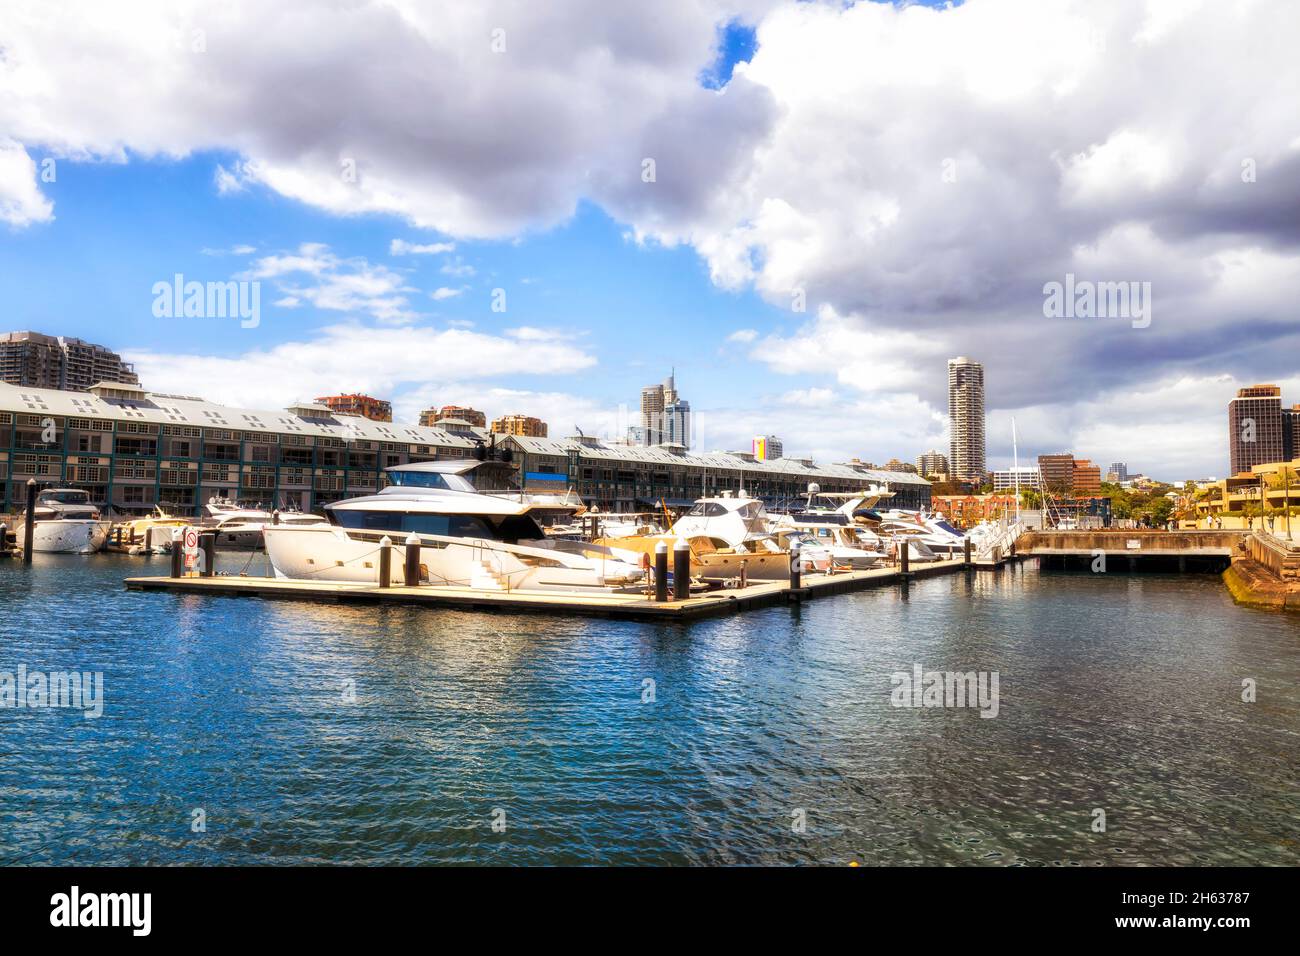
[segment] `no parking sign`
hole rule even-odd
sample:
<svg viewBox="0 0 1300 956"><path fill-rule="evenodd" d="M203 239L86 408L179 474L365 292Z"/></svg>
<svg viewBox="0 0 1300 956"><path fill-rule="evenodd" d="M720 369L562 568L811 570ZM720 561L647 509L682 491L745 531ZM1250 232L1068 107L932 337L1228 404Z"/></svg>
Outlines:
<svg viewBox="0 0 1300 956"><path fill-rule="evenodd" d="M198 545L198 533L196 529L192 528L185 528L183 543L184 564L187 569L191 569L197 564L199 552Z"/></svg>

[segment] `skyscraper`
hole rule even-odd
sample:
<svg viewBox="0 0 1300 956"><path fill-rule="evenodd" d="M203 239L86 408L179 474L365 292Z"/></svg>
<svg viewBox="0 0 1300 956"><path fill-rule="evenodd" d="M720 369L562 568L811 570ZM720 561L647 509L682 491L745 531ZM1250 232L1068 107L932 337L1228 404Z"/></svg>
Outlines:
<svg viewBox="0 0 1300 956"><path fill-rule="evenodd" d="M1128 480L1128 471L1126 462L1111 462L1107 468L1106 479L1110 481L1120 482Z"/></svg>
<svg viewBox="0 0 1300 956"><path fill-rule="evenodd" d="M953 478L963 481L982 481L985 473L985 402L983 365L963 356L948 360L949 411L951 426L950 451L949 461Z"/></svg>
<svg viewBox="0 0 1300 956"><path fill-rule="evenodd" d="M680 398L675 388L675 374L671 374L663 383L642 388L641 407L641 430L635 433L642 443L648 446L666 443L674 443L690 448L690 406L688 401Z"/></svg>
<svg viewBox="0 0 1300 956"><path fill-rule="evenodd" d="M1237 397L1229 403L1229 429L1230 475L1249 471L1253 465L1282 461L1284 457L1285 447L1283 423L1284 419L1279 386L1260 384L1238 390Z"/></svg>

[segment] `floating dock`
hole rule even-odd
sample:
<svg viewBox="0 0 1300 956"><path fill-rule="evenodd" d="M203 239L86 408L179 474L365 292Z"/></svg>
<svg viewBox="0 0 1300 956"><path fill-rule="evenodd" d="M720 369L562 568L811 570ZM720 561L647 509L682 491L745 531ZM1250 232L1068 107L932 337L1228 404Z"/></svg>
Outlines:
<svg viewBox="0 0 1300 956"><path fill-rule="evenodd" d="M803 574L799 588L792 588L788 582L755 582L743 588L725 588L695 595L683 600L659 602L641 592L605 592L586 594L564 591L530 590L496 591L455 586L381 587L371 584L290 580L267 577L130 577L124 583L129 590L186 593L233 597L254 597L348 604L373 604L390 603L513 613L535 612L641 620L693 620L900 583L906 578L896 565L882 568L826 574ZM906 580L962 571L966 565L961 558L910 565Z"/></svg>

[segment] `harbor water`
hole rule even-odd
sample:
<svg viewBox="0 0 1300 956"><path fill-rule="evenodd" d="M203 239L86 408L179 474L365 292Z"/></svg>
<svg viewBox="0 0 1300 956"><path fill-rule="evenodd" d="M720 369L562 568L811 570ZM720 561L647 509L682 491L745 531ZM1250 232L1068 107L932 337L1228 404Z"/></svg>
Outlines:
<svg viewBox="0 0 1300 956"><path fill-rule="evenodd" d="M8 864L965 864L1054 866L1296 863L1300 801L1300 617L1236 607L1216 576L1040 573L1031 562L994 572L961 573L687 625L125 592L125 576L166 572L166 560L103 554L0 562L0 672L101 672L102 715L88 720L77 708L6 707L0 711L0 862ZM895 676L919 670L997 673L996 717L971 706L900 707ZM222 555L223 568L263 570L263 556Z"/></svg>

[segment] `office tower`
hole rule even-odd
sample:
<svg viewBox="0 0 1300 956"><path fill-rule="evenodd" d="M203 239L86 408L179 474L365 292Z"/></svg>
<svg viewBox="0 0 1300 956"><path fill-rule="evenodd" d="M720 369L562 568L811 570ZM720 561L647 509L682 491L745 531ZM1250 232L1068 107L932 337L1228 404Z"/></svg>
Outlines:
<svg viewBox="0 0 1300 956"><path fill-rule="evenodd" d="M1261 384L1239 389L1236 398L1229 402L1229 429L1230 475L1249 471L1253 465L1282 461L1284 457L1284 419L1279 386Z"/></svg>
<svg viewBox="0 0 1300 956"><path fill-rule="evenodd" d="M675 388L675 374L670 374L664 383L643 387L641 398L641 430L638 434L645 445L672 443L690 448L690 406L688 401L681 399Z"/></svg>
<svg viewBox="0 0 1300 956"><path fill-rule="evenodd" d="M1128 480L1128 471L1126 462L1113 462L1108 465L1106 477L1108 481L1119 482Z"/></svg>
<svg viewBox="0 0 1300 956"><path fill-rule="evenodd" d="M948 360L949 410L951 427L950 456L951 476L957 480L981 482L985 473L985 407L984 370L981 364L963 356Z"/></svg>

